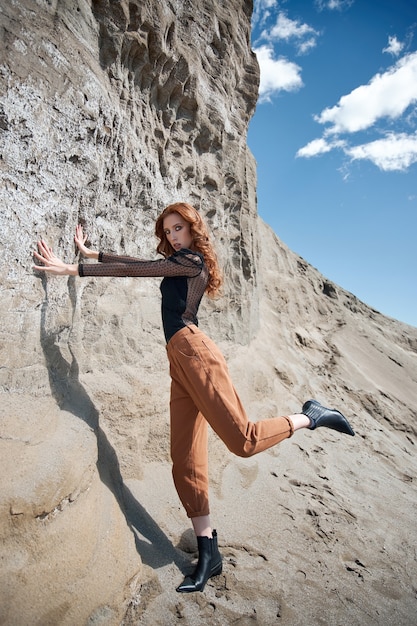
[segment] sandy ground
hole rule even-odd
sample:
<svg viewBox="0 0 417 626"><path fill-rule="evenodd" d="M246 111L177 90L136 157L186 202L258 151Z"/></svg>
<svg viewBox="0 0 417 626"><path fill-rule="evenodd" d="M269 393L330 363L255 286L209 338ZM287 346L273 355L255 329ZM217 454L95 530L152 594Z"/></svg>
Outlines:
<svg viewBox="0 0 417 626"><path fill-rule="evenodd" d="M417 616L417 568L415 522L417 512L415 430L403 430L363 409L356 413L349 409L350 401L346 411L356 431L354 438L323 429L299 432L275 448L250 459L238 459L229 453L214 434L210 439L212 521L218 532L224 567L223 573L208 582L204 593L185 595L176 593L175 588L185 572L190 571L195 548L193 536L172 484L169 462L155 460L144 464L142 479L127 479L131 517L137 538L138 549L149 575L127 613L124 624L167 625L283 624L294 626L310 624L412 626ZM269 363L254 368L250 358L254 345L235 351L230 363L242 395L254 414L275 410L257 401L257 394L265 381L259 371ZM243 371L252 372L252 385L245 385Z"/></svg>

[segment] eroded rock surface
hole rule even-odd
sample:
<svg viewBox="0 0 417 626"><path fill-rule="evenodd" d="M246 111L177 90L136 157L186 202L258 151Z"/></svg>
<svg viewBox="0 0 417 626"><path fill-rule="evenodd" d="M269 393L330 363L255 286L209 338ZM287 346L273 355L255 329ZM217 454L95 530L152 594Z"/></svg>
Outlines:
<svg viewBox="0 0 417 626"><path fill-rule="evenodd" d="M246 2L219 3L207 2L38 2L7 3L0 11L2 32L1 73L2 270L1 335L3 400L1 472L4 480L1 511L2 570L7 578L0 603L2 619L30 623L34 614L43 623L81 623L93 613L117 622L141 564L123 502L122 471L138 476L141 470L141 445L147 449L147 456L160 454L159 440L166 436L167 378L155 398L153 392L167 366L159 316L158 281L97 281L49 280L33 275L30 250L42 236L68 260L74 259L73 233L76 223L84 223L93 247L145 257L155 257L154 216L168 203L182 198L194 203L210 220L228 278L228 297L223 299L223 332L245 343L257 325L255 166L246 144L247 125L256 103L259 66L249 46L251 6ZM120 458L98 421L102 397L114 436L126 443L126 458ZM143 445L134 432L126 433L117 423L121 410L125 416L144 415ZM205 314L211 330L217 330L218 302ZM75 607L73 598L85 598ZM111 576L105 563L112 562Z"/></svg>
<svg viewBox="0 0 417 626"><path fill-rule="evenodd" d="M246 144L247 127L256 103L259 71L249 44L251 1L69 1L23 0L2 5L0 135L2 265L0 277L1 395L0 450L0 624L156 624L245 623L258 615L261 623L305 624L292 582L301 578L312 623L322 618L319 590L333 591L331 581L342 575L344 590L328 613L336 622L348 605L349 623L389 623L404 624L415 611L416 558L411 556L407 531L415 522L416 369L417 331L377 313L329 281L286 248L257 217L255 164ZM69 261L76 261L73 236L76 223L84 223L92 248L154 258L153 219L167 203L182 199L192 202L209 220L225 274L224 296L204 305L199 322L224 348L235 382L252 418L292 413L311 395L345 406L358 432L354 445L342 459L333 435L307 445L307 436L244 466L230 456L219 441L212 440L213 509L224 526L221 545L225 555L225 578L208 585L206 594L179 600L174 590L187 559L182 533L188 524L170 481L168 400L169 380L159 313L158 281L147 279L47 279L32 272L31 249L41 236ZM386 494L395 499L402 493L402 524L383 548L378 539L392 527L381 502L375 471ZM293 549L282 559L283 543L269 540L279 530L281 538L291 533ZM377 609L367 591L357 585L367 578L378 597ZM372 506L383 521L377 535L372 525ZM398 590L388 595L383 589L401 580ZM275 501L281 512L278 522L270 508Z"/></svg>

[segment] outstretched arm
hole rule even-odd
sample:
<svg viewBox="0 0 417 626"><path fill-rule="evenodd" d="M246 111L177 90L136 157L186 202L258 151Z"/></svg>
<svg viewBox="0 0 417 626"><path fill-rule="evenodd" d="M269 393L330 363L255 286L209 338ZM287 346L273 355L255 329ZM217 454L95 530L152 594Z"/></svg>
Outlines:
<svg viewBox="0 0 417 626"><path fill-rule="evenodd" d="M51 275L61 276L70 275L78 276L78 264L66 264L54 254L52 249L42 240L37 243L38 251L34 250L34 255L43 265L34 265L33 268L39 271L43 271Z"/></svg>
<svg viewBox="0 0 417 626"><path fill-rule="evenodd" d="M87 258L98 259L99 254L97 251L91 250L84 245L87 239L87 235L84 235L83 229L82 225L77 225L74 240L80 252L83 256Z"/></svg>

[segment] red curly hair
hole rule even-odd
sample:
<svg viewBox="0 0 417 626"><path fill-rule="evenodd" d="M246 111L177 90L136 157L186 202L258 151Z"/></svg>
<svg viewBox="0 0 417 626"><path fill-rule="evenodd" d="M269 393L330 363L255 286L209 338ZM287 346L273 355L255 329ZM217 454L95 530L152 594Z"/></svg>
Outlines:
<svg viewBox="0 0 417 626"><path fill-rule="evenodd" d="M173 254L174 250L168 241L165 234L163 223L165 218L172 213L178 213L184 220L190 224L190 231L193 241L191 249L201 253L203 255L205 263L209 272L209 280L205 291L210 296L215 296L219 290L222 283L222 278L214 248L210 240L209 233L206 225L198 211L190 204L183 202L177 202L166 207L156 220L155 229L155 234L159 241L157 248L157 252L167 257Z"/></svg>

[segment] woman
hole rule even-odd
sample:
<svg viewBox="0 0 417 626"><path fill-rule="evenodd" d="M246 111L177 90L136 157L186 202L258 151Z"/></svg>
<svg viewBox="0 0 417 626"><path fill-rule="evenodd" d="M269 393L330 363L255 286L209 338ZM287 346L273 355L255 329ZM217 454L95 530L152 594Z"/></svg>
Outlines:
<svg viewBox="0 0 417 626"><path fill-rule="evenodd" d="M208 579L222 572L222 559L217 546L217 533L212 529L209 515L208 480L207 423L211 426L232 453L244 457L248 457L267 449L292 436L293 432L302 428L326 427L354 436L351 426L341 413L324 407L314 400L307 401L299 414L262 420L256 423L250 422L231 382L224 358L217 347L198 327L197 313L203 294L215 295L222 283L216 256L205 225L199 213L189 204L180 202L168 206L157 219L155 229L158 240L157 251L165 258L151 261L93 251L85 246L86 238L80 225L76 228L75 242L83 256L100 261L94 264L66 264L55 256L52 250L42 241L38 242L38 251L33 254L43 264L33 266L37 270L54 275L164 277L161 284L162 302L162 318L170 366L171 386L170 408L171 430L171 450L173 478L179 497L192 524L197 538L199 557L195 571L178 586L177 592L202 591Z"/></svg>

